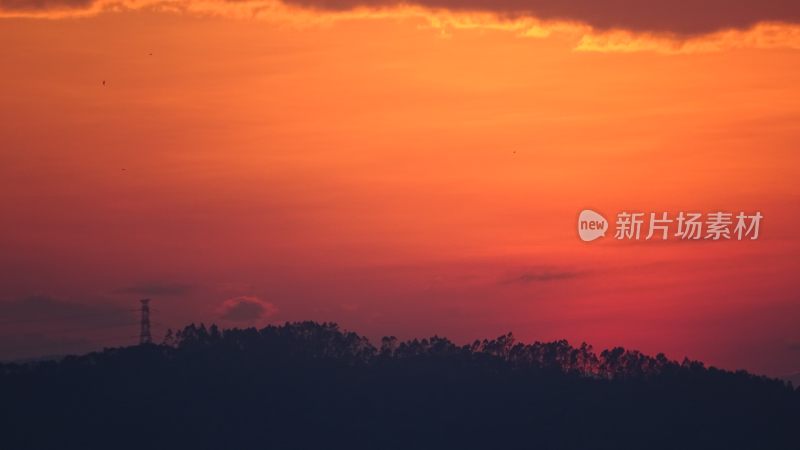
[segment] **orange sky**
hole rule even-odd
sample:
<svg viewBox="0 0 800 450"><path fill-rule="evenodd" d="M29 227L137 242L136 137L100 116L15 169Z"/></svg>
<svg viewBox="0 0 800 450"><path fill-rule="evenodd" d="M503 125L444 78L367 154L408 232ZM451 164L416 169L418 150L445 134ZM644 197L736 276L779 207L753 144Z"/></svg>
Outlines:
<svg viewBox="0 0 800 450"><path fill-rule="evenodd" d="M54 333L46 311L25 311L25 299L36 294L72 306L133 308L138 297L153 296L161 329L195 320L235 326L300 319L331 320L372 337L441 334L461 342L512 331L521 339L588 341L598 347L618 345L778 376L800 371L797 222L800 218L797 141L800 136L800 64L795 27L786 25L692 37L689 42L628 32L593 33L580 24L507 22L475 16L390 10L376 13L279 12L254 16L215 4L197 13L138 9L51 18L0 18L0 209L0 311L6 324L5 357L57 352L62 339L90 348L136 335L136 328L94 328L54 320L65 334ZM758 242L580 243L575 234L576 214L587 206L612 216L618 211L761 211L765 217ZM221 318L223 301L243 297L271 304L269 314L247 323Z"/></svg>

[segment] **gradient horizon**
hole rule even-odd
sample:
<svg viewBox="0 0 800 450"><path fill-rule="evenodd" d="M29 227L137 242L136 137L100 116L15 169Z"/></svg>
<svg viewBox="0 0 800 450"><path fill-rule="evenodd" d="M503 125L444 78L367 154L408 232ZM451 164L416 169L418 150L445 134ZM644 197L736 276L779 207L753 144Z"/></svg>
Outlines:
<svg viewBox="0 0 800 450"><path fill-rule="evenodd" d="M680 359L686 356L720 367L786 377L800 372L800 308L798 270L800 69L798 26L791 22L670 34L640 24L603 31L573 20L500 19L488 13L407 8L331 11L280 6L257 15L242 3L188 2L196 9L172 9L157 2L109 9L1 13L0 178L0 359L78 351L135 341L138 298L153 297L155 336L193 321L243 327L295 320L333 321L372 338L446 336L460 343L513 331L518 339L586 341L598 348L621 346ZM761 211L764 216L758 241L635 243L577 240L576 214L586 207L612 215L618 211Z"/></svg>

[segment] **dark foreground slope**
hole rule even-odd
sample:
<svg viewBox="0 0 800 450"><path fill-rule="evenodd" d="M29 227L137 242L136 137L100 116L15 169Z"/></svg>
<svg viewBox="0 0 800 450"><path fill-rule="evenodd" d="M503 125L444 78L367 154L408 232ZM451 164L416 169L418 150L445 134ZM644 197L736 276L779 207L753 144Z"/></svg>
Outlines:
<svg viewBox="0 0 800 450"><path fill-rule="evenodd" d="M108 449L131 448L154 449L468 449L726 449L771 450L800 449L800 394L780 382L745 374L708 369L695 362L678 363L616 348L596 355L587 345L575 348L565 342L517 344L510 335L461 347L439 338L401 343L386 337L377 349L356 334L341 332L335 325L306 322L262 329L220 331L214 328L188 326L166 344L113 349L56 362L0 366L1 449Z"/></svg>

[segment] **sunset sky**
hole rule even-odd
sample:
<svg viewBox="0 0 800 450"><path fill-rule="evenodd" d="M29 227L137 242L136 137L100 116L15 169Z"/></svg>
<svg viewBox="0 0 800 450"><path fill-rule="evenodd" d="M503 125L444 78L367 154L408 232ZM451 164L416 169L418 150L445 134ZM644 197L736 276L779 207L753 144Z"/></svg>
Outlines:
<svg viewBox="0 0 800 450"><path fill-rule="evenodd" d="M407 3L361 0L205 1L0 0L0 360L62 353L136 343L138 298L152 297L155 340L167 330L197 321L239 327L299 320L333 321L372 338L444 335L460 343L513 331L519 340L589 341L597 350L615 345L779 377L800 373L800 151L800 5L794 1L697 2L677 1L420 0ZM628 242L607 237L587 244L576 237L576 215L587 207L613 218L618 211L762 212L759 240Z"/></svg>

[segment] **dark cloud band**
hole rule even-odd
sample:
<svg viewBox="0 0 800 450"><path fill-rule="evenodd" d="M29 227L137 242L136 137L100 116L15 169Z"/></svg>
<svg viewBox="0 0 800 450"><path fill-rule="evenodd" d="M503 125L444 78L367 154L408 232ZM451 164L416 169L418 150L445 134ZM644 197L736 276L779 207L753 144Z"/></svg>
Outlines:
<svg viewBox="0 0 800 450"><path fill-rule="evenodd" d="M638 32L661 33L692 36L728 29L745 29L762 22L800 23L800 0L706 0L702 1L692 0L280 0L286 5L328 11L345 11L358 8L382 9L407 5L458 12L486 12L509 18L531 17L547 21L567 21L585 24L599 30L622 29ZM0 0L0 11L11 12L40 12L59 9L70 9L79 10L91 7L98 0ZM220 3L230 2L234 3L240 0L220 0Z"/></svg>
<svg viewBox="0 0 800 450"><path fill-rule="evenodd" d="M76 10L89 8L94 4L96 0L0 0L0 11L13 12L37 12L51 10L59 10L72 9Z"/></svg>
<svg viewBox="0 0 800 450"><path fill-rule="evenodd" d="M411 0L407 1L387 0L283 0L287 4L326 10L344 10L362 7L391 7L405 4L454 11L470 11L495 13L511 18L528 16L543 20L551 20L580 22L601 30L618 28L641 32L671 33L688 35L701 34L727 29L744 29L761 22L800 22L800 3L796 0L707 0L703 1L691 0Z"/></svg>

